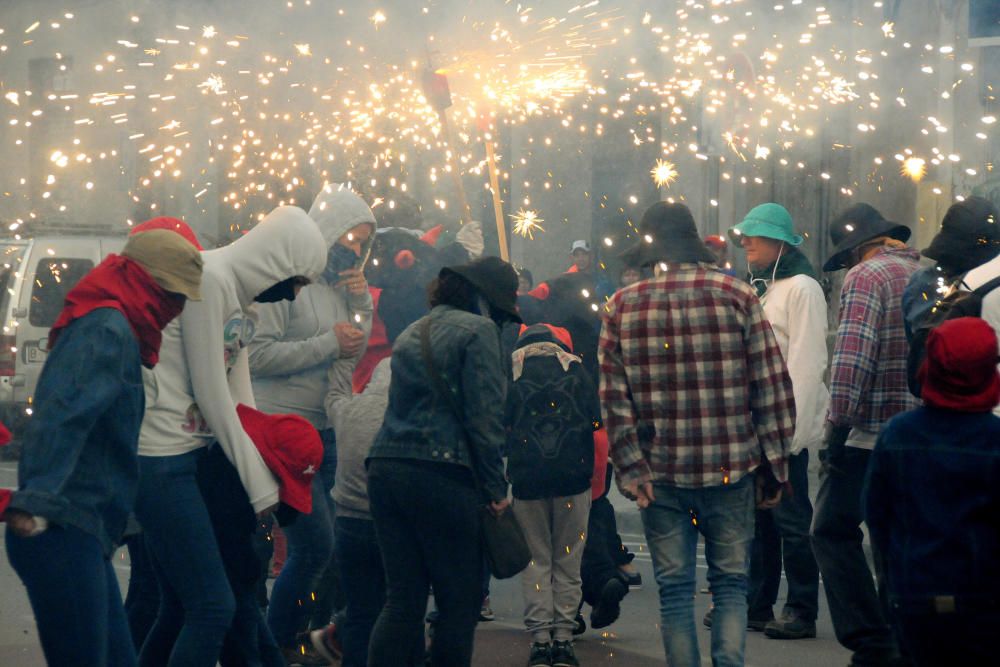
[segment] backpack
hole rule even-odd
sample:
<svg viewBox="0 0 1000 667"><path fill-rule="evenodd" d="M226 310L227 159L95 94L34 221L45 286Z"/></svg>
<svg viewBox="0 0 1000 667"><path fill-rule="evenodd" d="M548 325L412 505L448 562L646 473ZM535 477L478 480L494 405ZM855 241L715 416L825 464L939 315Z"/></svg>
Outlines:
<svg viewBox="0 0 1000 667"><path fill-rule="evenodd" d="M920 398L920 386L917 376L926 355L926 342L930 332L945 321L962 317L981 317L983 300L987 294L1000 287L1000 276L971 291L955 289L938 301L935 305L913 329L907 360L907 380L910 393Z"/></svg>

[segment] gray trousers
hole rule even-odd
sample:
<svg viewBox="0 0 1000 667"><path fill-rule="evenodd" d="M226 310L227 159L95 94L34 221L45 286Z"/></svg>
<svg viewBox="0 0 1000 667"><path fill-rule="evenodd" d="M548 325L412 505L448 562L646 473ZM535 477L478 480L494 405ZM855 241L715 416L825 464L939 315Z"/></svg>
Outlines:
<svg viewBox="0 0 1000 667"><path fill-rule="evenodd" d="M535 642L547 643L551 640L571 641L577 613L582 597L581 561L583 556L592 491L588 490L573 496L536 500L513 500L513 510L522 528L532 555L531 564L520 574L525 602L525 626Z"/></svg>

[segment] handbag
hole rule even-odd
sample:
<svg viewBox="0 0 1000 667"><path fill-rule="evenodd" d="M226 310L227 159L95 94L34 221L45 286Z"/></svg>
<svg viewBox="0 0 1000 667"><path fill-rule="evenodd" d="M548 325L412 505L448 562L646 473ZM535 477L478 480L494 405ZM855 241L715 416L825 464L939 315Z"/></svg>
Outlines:
<svg viewBox="0 0 1000 667"><path fill-rule="evenodd" d="M484 552L492 575L498 579L506 579L517 575L527 567L531 560L531 553L520 525L512 511L508 510L496 517L487 506L483 505L480 509L482 530L481 536ZM428 315L422 322L420 329L422 355L436 394L443 398L457 419L461 422L461 411L454 401L454 397L437 371L431 351L430 337L431 319ZM475 488L481 497L485 495L477 470L478 459L474 447L468 446Z"/></svg>

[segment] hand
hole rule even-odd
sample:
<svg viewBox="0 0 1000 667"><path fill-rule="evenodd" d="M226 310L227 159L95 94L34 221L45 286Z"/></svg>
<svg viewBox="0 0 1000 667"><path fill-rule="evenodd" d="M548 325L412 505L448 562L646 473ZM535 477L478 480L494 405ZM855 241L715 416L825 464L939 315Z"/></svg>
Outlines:
<svg viewBox="0 0 1000 667"><path fill-rule="evenodd" d="M259 512L258 512L256 516L258 520L264 520L271 515L278 509L280 503L275 503Z"/></svg>
<svg viewBox="0 0 1000 667"><path fill-rule="evenodd" d="M368 283L361 269L349 269L339 272L340 279L333 287L345 287L350 294L359 296L364 294L368 289Z"/></svg>
<svg viewBox="0 0 1000 667"><path fill-rule="evenodd" d="M339 344L340 354L340 358L349 358L357 356L363 348L365 341L365 333L359 330L349 323L345 322L341 322L334 325L334 331Z"/></svg>
<svg viewBox="0 0 1000 667"><path fill-rule="evenodd" d="M847 453L846 442L852 427L845 425L838 425L828 422L825 427L822 448L819 452L819 458L822 464L822 468L825 473L832 471L839 472L843 471L843 464Z"/></svg>
<svg viewBox="0 0 1000 667"><path fill-rule="evenodd" d="M36 529L37 525L33 515L29 513L14 509L8 509L4 515L6 521L15 534L21 537L30 537Z"/></svg>
<svg viewBox="0 0 1000 667"><path fill-rule="evenodd" d="M500 517L508 508L510 504L510 500L506 498L499 501L491 501L489 505L489 511L496 517Z"/></svg>
<svg viewBox="0 0 1000 667"><path fill-rule="evenodd" d="M644 509L650 506L655 499L652 482L647 482L640 484L635 482L626 485L624 489L624 496L634 499L640 509Z"/></svg>
<svg viewBox="0 0 1000 667"><path fill-rule="evenodd" d="M783 488L780 484L776 487L770 486L764 475L756 475L755 493L756 509L763 510L773 509L779 505L782 498Z"/></svg>

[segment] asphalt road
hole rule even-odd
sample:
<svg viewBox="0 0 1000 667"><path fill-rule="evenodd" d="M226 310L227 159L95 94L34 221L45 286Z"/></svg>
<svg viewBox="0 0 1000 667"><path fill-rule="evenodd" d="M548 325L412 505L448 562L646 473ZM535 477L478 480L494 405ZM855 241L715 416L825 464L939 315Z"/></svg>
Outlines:
<svg viewBox="0 0 1000 667"><path fill-rule="evenodd" d="M649 556L635 528L640 524L630 514L635 512L624 499L615 499L623 537L637 555L636 563L645 581L644 589L630 592L623 602L622 615L618 622L603 631L589 630L577 640L577 652L584 667L610 665L641 667L665 664L659 631L658 599ZM517 667L527 659L529 640L521 625L522 601L519 579L494 581L492 587L492 604L497 616L497 621L480 624L477 635L474 663L477 667ZM786 641L771 640L759 633L747 633L746 665L760 667L822 667L847 665L850 654L838 645L834 637L824 597L821 589L818 637L812 640ZM0 558L0 667L37 667L45 664L38 642L32 614L23 587L4 556ZM708 609L711 596L700 592L694 601L703 665L710 665L710 632L701 625L701 618ZM0 464L0 486L14 486L13 463ZM124 590L128 574L127 558L122 551L116 557L115 565ZM707 569L699 546L699 590L705 589ZM785 592L783 586L779 599L779 608Z"/></svg>

